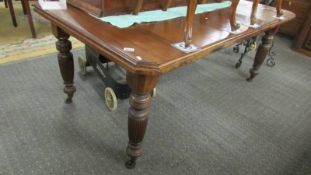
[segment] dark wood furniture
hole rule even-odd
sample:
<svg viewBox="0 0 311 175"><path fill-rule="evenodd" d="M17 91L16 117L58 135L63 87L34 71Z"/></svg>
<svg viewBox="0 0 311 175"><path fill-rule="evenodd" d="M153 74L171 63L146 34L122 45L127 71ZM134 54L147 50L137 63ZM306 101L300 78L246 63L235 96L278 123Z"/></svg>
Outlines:
<svg viewBox="0 0 311 175"><path fill-rule="evenodd" d="M305 22L308 17L309 12L311 8L311 1L309 0L291 0L292 2L290 3L286 0L284 0L283 4L283 8L291 11L296 14L296 18L293 20L285 24L280 28L280 32L289 36L294 37L298 36L299 33L301 28Z"/></svg>
<svg viewBox="0 0 311 175"><path fill-rule="evenodd" d="M68 3L72 5L85 11L89 12L94 15L99 17L112 15L128 13L132 13L136 14L141 11L152 10L160 8L166 9L171 6L187 5L185 0L173 0L175 1L169 0L135 0L137 1L129 0L113 0L115 1L107 0L90 0L86 1L82 0L68 0ZM148 4L146 5L143 4Z"/></svg>
<svg viewBox="0 0 311 175"><path fill-rule="evenodd" d="M308 1L308 4L305 4L305 9L309 9L306 11L306 15L304 16L304 20L298 32L298 34L295 38L295 41L293 45L293 49L299 52L303 53L308 56L311 57L311 1Z"/></svg>
<svg viewBox="0 0 311 175"><path fill-rule="evenodd" d="M239 33L232 33L232 28L230 21L232 8L230 8L194 16L191 24L193 35L190 42L201 49L194 52L186 53L173 47L172 43L183 41L185 36L185 31L183 26L188 18L183 17L160 22L137 25L127 28L121 29L100 21L76 8L69 6L67 10L43 11L38 4L35 7L35 11L47 19L51 21L53 33L58 40L56 44L57 50L59 51L58 58L60 70L65 84L64 92L68 95L66 102L71 103L76 89L74 85L74 71L73 56L71 52L71 44L68 38L73 36L93 48L99 53L127 70L127 80L132 92L129 99L130 103L130 108L128 114L128 128L129 142L126 150L130 159L126 164L128 168L134 168L136 159L143 154L143 149L142 144L146 129L152 100L150 93L160 80L160 76L204 57L215 51L232 45L265 32L262 42L258 49L253 66L250 71L250 76L247 80L252 80L258 73L258 71L265 58L272 43L275 31L278 26L294 18L294 14L285 10L282 15L283 19L272 18L276 15L275 8L266 6L258 5L256 23L260 26L257 28L247 28ZM252 4L251 2L241 1L238 7L239 15L236 16L238 23L242 26L250 23ZM124 48L135 48L135 52L127 52Z"/></svg>
<svg viewBox="0 0 311 175"><path fill-rule="evenodd" d="M184 5L187 5L187 0L132 0L113 0L115 1L107 0L87 0L89 1L81 0L68 0L68 3L71 5L81 9L82 10L92 14L99 17L113 15L128 13L138 14L140 11L144 11L157 9L162 8L163 10L167 10L167 8L172 7ZM205 3L211 0L198 0L199 3ZM215 0L219 2L224 0Z"/></svg>
<svg viewBox="0 0 311 175"><path fill-rule="evenodd" d="M288 35L294 38L294 40L292 48L297 51L305 54L306 55L311 56L311 49L310 45L311 41L311 1L309 0L292 0L292 2L288 4L288 1L284 1L283 5L284 9L287 9L295 13L297 17L295 19L284 25L280 28L280 32L284 34Z"/></svg>
<svg viewBox="0 0 311 175"><path fill-rule="evenodd" d="M23 12L26 16L27 15L29 25L31 32L33 38L36 38L36 33L33 21L30 7L29 2L29 0L21 0L21 1ZM18 26L16 18L14 9L12 0L4 0L5 6L9 8L10 13L13 25L16 27Z"/></svg>
<svg viewBox="0 0 311 175"><path fill-rule="evenodd" d="M299 35L297 36L295 41L293 45L293 49L299 52L303 53L308 56L311 57L311 7L307 16L307 18L304 23L300 30Z"/></svg>

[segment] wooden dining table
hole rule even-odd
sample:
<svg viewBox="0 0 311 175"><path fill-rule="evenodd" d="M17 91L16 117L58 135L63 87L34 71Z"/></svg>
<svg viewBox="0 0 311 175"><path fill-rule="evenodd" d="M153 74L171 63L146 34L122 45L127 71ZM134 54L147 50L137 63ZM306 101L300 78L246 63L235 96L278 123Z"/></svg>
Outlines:
<svg viewBox="0 0 311 175"><path fill-rule="evenodd" d="M199 49L193 52L187 53L180 50L171 45L183 41L185 19L184 17L158 22L152 22L136 25L126 28L119 28L105 22L74 7L68 6L68 10L42 10L39 4L35 4L35 11L51 22L53 33L58 40L56 46L58 52L58 59L60 71L65 85L64 91L67 95L66 103L71 103L74 94L76 90L74 83L74 60L71 51L72 47L68 38L72 36L89 46L93 48L99 53L126 70L127 82L131 89L131 94L129 98L130 107L128 113L128 134L129 140L126 151L130 159L126 163L127 168L133 168L137 159L143 154L143 141L147 126L148 117L152 104L152 98L150 93L159 82L161 76L191 63L199 59L205 58L212 53L258 35L265 33L262 39L262 44L258 47L253 66L250 70L250 76L246 79L249 81L253 80L258 73L260 67L264 61L267 54L272 45L275 32L280 25L294 18L295 14L285 9L281 18L275 17L276 11L274 7L259 5L257 11L256 27L250 27L252 2L242 0L239 5L236 18L241 27L240 32L232 32L229 19L230 15L230 9L228 8L216 11L195 15L193 26L193 32L192 43ZM134 48L134 51L129 51L124 48Z"/></svg>

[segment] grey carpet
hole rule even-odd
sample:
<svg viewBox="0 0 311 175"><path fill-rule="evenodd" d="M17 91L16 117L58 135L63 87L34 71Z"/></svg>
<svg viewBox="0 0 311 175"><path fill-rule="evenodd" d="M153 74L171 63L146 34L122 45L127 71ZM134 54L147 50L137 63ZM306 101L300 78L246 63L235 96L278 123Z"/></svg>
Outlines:
<svg viewBox="0 0 311 175"><path fill-rule="evenodd" d="M79 175L120 174L187 174L222 175L311 175L311 59L289 50L289 40L277 38L275 49L277 53L277 64L273 69L263 65L260 74L252 84L245 81L252 63L252 57L245 58L245 62L239 70L233 69L238 56L229 49L223 50L197 62L163 76L157 88L158 94L154 101L144 145L145 153L134 170L124 169L125 147L127 143L127 110L129 105L127 100L119 101L118 111L109 113L104 104L103 93L104 85L90 68L86 79L80 77L77 69L75 80L77 91L72 105L64 104L63 86L54 54L44 58L0 66L0 175L44 175L49 174L64 175L75 174ZM77 50L74 55L83 55L83 50Z"/></svg>

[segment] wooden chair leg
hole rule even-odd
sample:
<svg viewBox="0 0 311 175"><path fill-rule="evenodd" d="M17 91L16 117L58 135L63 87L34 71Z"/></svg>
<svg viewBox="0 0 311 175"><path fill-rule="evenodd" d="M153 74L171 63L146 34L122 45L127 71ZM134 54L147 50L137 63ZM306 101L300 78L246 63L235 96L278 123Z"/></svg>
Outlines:
<svg viewBox="0 0 311 175"><path fill-rule="evenodd" d="M7 0L4 0L5 9L6 8L8 8Z"/></svg>
<svg viewBox="0 0 311 175"><path fill-rule="evenodd" d="M185 35L184 40L185 44L185 48L188 48L190 45L192 41L192 32L193 22L195 14L197 4L197 0L189 0L187 9L187 13L185 29Z"/></svg>
<svg viewBox="0 0 311 175"><path fill-rule="evenodd" d="M16 27L17 27L17 23L15 14L13 5L12 0L6 0L7 4L9 8L10 13L13 25Z"/></svg>
<svg viewBox="0 0 311 175"><path fill-rule="evenodd" d="M282 6L283 0L276 0L276 5L277 17L281 17L283 15Z"/></svg>
<svg viewBox="0 0 311 175"><path fill-rule="evenodd" d="M143 4L143 0L135 0L137 1L136 4L134 11L133 9L133 14L136 15L139 13L141 9Z"/></svg>
<svg viewBox="0 0 311 175"><path fill-rule="evenodd" d="M36 38L36 33L33 21L30 7L29 2L29 0L22 0L22 4L23 2L25 6L25 10L27 15L28 21L32 35L33 38Z"/></svg>
<svg viewBox="0 0 311 175"><path fill-rule="evenodd" d="M163 10L165 11L169 8L172 1L173 0L166 0L165 4L162 6Z"/></svg>
<svg viewBox="0 0 311 175"><path fill-rule="evenodd" d="M237 8L239 4L239 1L241 0L232 0L231 10L230 19L230 23L232 31L234 31L240 28L240 26L236 21L236 14Z"/></svg>
<svg viewBox="0 0 311 175"><path fill-rule="evenodd" d="M24 0L21 0L21 3L24 15L27 15L27 12L25 2Z"/></svg>
<svg viewBox="0 0 311 175"><path fill-rule="evenodd" d="M250 22L252 26L253 25L256 24L256 20L257 20L256 16L258 4L259 4L260 0L254 0L253 3L252 9Z"/></svg>

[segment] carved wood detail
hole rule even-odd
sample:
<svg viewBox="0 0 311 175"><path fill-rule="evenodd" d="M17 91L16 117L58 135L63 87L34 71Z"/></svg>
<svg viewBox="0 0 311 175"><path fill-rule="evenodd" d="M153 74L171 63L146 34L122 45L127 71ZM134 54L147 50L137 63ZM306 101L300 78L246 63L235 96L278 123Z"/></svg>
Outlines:
<svg viewBox="0 0 311 175"><path fill-rule="evenodd" d="M143 154L143 149L142 144L146 129L148 120L148 115L150 110L151 104L152 99L150 94L153 89L159 81L159 75L151 76L133 74L129 72L127 74L127 81L132 91L129 100L130 106L128 114L128 131L129 141L127 149L127 153L130 159L125 165L129 168L134 168L136 159Z"/></svg>
<svg viewBox="0 0 311 175"><path fill-rule="evenodd" d="M58 58L59 66L62 77L63 78L65 87L64 86L64 91L68 96L68 97L65 102L68 103L72 103L72 98L76 89L74 85L73 78L74 80L74 67L73 56L71 52L70 51L72 48L71 42L67 39L69 39L70 35L65 32L61 29L53 25L52 24L52 29L53 33L58 40L56 43L56 47L59 52L58 54Z"/></svg>
<svg viewBox="0 0 311 175"><path fill-rule="evenodd" d="M248 81L252 81L259 73L260 66L262 65L269 51L272 46L275 33L276 30L278 30L277 27L276 29L270 30L265 32L265 36L262 38L262 42L257 51L256 54L252 69L250 69L250 77L246 80Z"/></svg>

